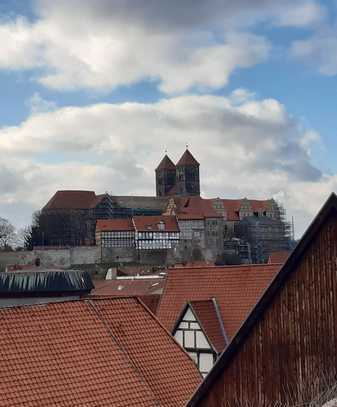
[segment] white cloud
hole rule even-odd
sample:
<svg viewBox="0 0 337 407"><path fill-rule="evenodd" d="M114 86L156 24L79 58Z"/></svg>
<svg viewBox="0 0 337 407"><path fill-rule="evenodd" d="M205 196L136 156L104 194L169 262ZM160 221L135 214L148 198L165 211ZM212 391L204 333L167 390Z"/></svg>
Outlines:
<svg viewBox="0 0 337 407"><path fill-rule="evenodd" d="M152 104L129 103L119 104L100 104L84 107L70 107L32 115L17 127L0 128L0 167L4 176L0 185L0 208L19 207L24 201L32 208L41 207L57 189L92 189L98 192L108 191L114 194L154 194L154 170L167 148L173 160L179 159L187 142L200 163L203 196L241 197L246 196L260 198L272 196L282 196L290 214L295 214L301 231L329 192L337 189L337 176L323 175L312 163L308 152L317 137L303 130L298 122L288 114L284 106L274 99L257 100L246 90L246 99L242 90L233 94L240 94L241 101L217 96L184 96L165 99Z"/></svg>
<svg viewBox="0 0 337 407"><path fill-rule="evenodd" d="M302 27L313 26L318 24L322 22L325 18L327 13L325 9L321 5L314 1L306 1L304 2L297 2L296 5L294 1L292 7L285 7L281 8L276 18L276 24L283 26Z"/></svg>
<svg viewBox="0 0 337 407"><path fill-rule="evenodd" d="M291 51L292 55L298 59L310 62L312 65L316 66L321 74L329 76L333 76L337 74L337 25L330 27L326 27L319 30L312 36L307 39L299 41L295 41L292 46Z"/></svg>
<svg viewBox="0 0 337 407"><path fill-rule="evenodd" d="M36 2L37 20L31 23L21 18L0 24L0 41L2 45L0 57L0 69L22 69L43 68L37 79L46 86L56 89L70 89L85 88L106 91L121 85L129 85L144 80L157 81L161 90L167 93L179 93L195 87L205 89L217 88L226 84L231 73L238 68L246 68L264 61L268 55L271 46L266 39L246 31L253 25L263 21L270 21L277 25L290 26L303 26L314 24L324 14L322 7L312 0L300 0L295 3L289 0L241 0L231 1L213 0L206 2L202 0L171 1L161 0L150 2L143 0L103 0L96 2L89 0L72 0L64 1L41 0Z"/></svg>

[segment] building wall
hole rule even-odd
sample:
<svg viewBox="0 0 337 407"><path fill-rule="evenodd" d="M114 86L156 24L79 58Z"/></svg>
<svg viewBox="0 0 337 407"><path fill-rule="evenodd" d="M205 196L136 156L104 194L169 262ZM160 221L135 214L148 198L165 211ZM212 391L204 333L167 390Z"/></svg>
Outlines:
<svg viewBox="0 0 337 407"><path fill-rule="evenodd" d="M26 264L33 264L38 257L42 267L55 267L68 268L74 265L92 264L99 263L101 255L100 248L95 246L91 246L89 247L75 247L64 249L57 249L37 250L29 251L7 252L0 252L0 264L4 266L10 264L17 264L21 265Z"/></svg>
<svg viewBox="0 0 337 407"><path fill-rule="evenodd" d="M215 257L223 252L224 247L223 242L224 244L224 222L222 218L207 218L205 221L205 235L206 247L209 248Z"/></svg>
<svg viewBox="0 0 337 407"><path fill-rule="evenodd" d="M334 382L337 376L337 328L336 324L337 308L336 294L337 290L337 213L324 225L299 264L258 322L253 328L245 342L234 356L212 387L206 398L198 404L204 407L214 407L223 406L240 407L247 405L254 407L264 407L277 405L300 405L325 390L330 380Z"/></svg>

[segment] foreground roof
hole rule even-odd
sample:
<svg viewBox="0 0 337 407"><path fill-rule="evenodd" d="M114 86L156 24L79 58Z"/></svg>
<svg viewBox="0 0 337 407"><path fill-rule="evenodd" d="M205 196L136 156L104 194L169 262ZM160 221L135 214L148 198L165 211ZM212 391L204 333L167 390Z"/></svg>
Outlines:
<svg viewBox="0 0 337 407"><path fill-rule="evenodd" d="M45 295L51 293L55 294L78 293L88 293L94 287L89 272L78 270L67 270L63 271L59 270L38 271L25 271L3 272L0 273L0 296L6 296L19 294L22 295Z"/></svg>
<svg viewBox="0 0 337 407"><path fill-rule="evenodd" d="M136 298L119 298L115 299L73 301L35 306L15 307L0 310L1 323L0 338L0 404L7 407L30 406L116 406L121 407L144 406L183 406L201 380L198 372L193 362L149 311Z"/></svg>
<svg viewBox="0 0 337 407"><path fill-rule="evenodd" d="M94 208L101 202L105 195L96 195L94 191L72 190L60 190L62 191L57 191L54 195L45 206L43 210L71 209L90 209Z"/></svg>
<svg viewBox="0 0 337 407"><path fill-rule="evenodd" d="M334 262L325 264L318 263L316 258L314 268L315 274L320 272L322 268L329 269L330 272L334 272L335 264L336 244L337 230L336 226L337 212L337 196L333 193L313 221L295 248L277 274L262 296L251 311L238 331L220 357L207 377L202 383L186 406L191 407L200 406L202 401L208 394L216 383L217 378L221 375L226 375L226 370L230 364L235 362L235 358L239 356L241 349L244 353L244 346L249 340L258 324L262 321L266 315L268 310L282 295L282 291L288 284L296 288L294 275L305 257L310 251L311 246L321 239L320 233L327 223L330 230L330 236L335 240L331 241L324 240L324 245L330 245L330 256L333 252ZM299 323L296 319L298 316L298 312L293 310L293 304L289 304L289 308L291 315L295 322L298 331L288 338L291 347L293 348L296 336L303 339L301 346L306 342L305 333L301 332L301 328ZM316 382L321 375L326 386L326 377L322 372L325 370L320 370L324 365L328 351L322 348L322 354L320 355L322 362L321 366L315 365L315 374L317 374ZM316 291L311 293L311 296L322 296L326 286L322 286ZM301 383L301 390L304 391L307 384L304 379ZM309 331L317 328L310 320ZM332 326L335 321L333 314L330 313ZM314 304L315 300L311 297L305 299ZM321 315L316 315L317 319L321 320ZM332 334L330 340L334 341L334 335ZM290 380L294 380L292 376L289 372ZM305 272L309 274L309 270L305 268ZM303 281L299 283L303 288ZM312 308L315 315L316 308ZM309 387L313 383L309 380ZM329 313L334 310L329 308ZM320 322L318 327L322 328ZM300 354L296 356L300 359ZM335 353L335 347L332 352ZM330 374L330 370L326 371ZM284 390L288 391L288 387ZM330 219L330 226L328 223ZM310 275L308 279L310 282ZM279 372L279 365L277 368Z"/></svg>
<svg viewBox="0 0 337 407"><path fill-rule="evenodd" d="M228 338L232 338L276 274L281 266L276 264L264 265L248 265L201 268L192 268L170 269L167 275L163 293L158 309L157 315L160 320L168 330L172 331L181 311L187 302L205 300L215 298L217 302L223 322L224 329Z"/></svg>

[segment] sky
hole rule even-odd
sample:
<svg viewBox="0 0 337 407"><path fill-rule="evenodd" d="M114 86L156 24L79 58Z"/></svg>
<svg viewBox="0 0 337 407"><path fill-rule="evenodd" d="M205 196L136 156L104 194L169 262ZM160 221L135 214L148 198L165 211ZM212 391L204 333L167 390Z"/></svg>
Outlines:
<svg viewBox="0 0 337 407"><path fill-rule="evenodd" d="M337 1L328 0L96 0L0 0L0 217L7 218L18 228L30 225L32 212L41 208L58 189L82 189L117 195L155 195L154 170L166 151L173 161L178 161L187 145L201 165L201 190L204 197L276 199L286 208L289 219L294 218L296 236L300 236L329 195L337 190L337 102Z"/></svg>

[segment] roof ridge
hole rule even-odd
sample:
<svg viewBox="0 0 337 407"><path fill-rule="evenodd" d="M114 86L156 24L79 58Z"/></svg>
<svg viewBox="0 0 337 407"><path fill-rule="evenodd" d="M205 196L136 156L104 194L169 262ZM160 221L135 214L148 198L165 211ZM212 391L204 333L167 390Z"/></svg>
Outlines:
<svg viewBox="0 0 337 407"><path fill-rule="evenodd" d="M121 352L126 356L127 360L130 364L136 373L145 384L151 394L152 394L154 403L160 404L160 400L158 400L146 378L132 358L124 347L120 342L114 335L106 320L104 318L101 313L94 304L94 301L90 299L86 299L84 302L90 306L95 314L106 330L107 333L115 344L116 344Z"/></svg>
<svg viewBox="0 0 337 407"><path fill-rule="evenodd" d="M168 271L174 270L175 271L197 269L195 270L206 269L230 269L249 268L258 266L261 267L275 267L275 265L281 265L284 263L258 263L254 264L250 264L232 265L225 265L223 266L219 265L199 266L178 267L173 267L168 269Z"/></svg>

